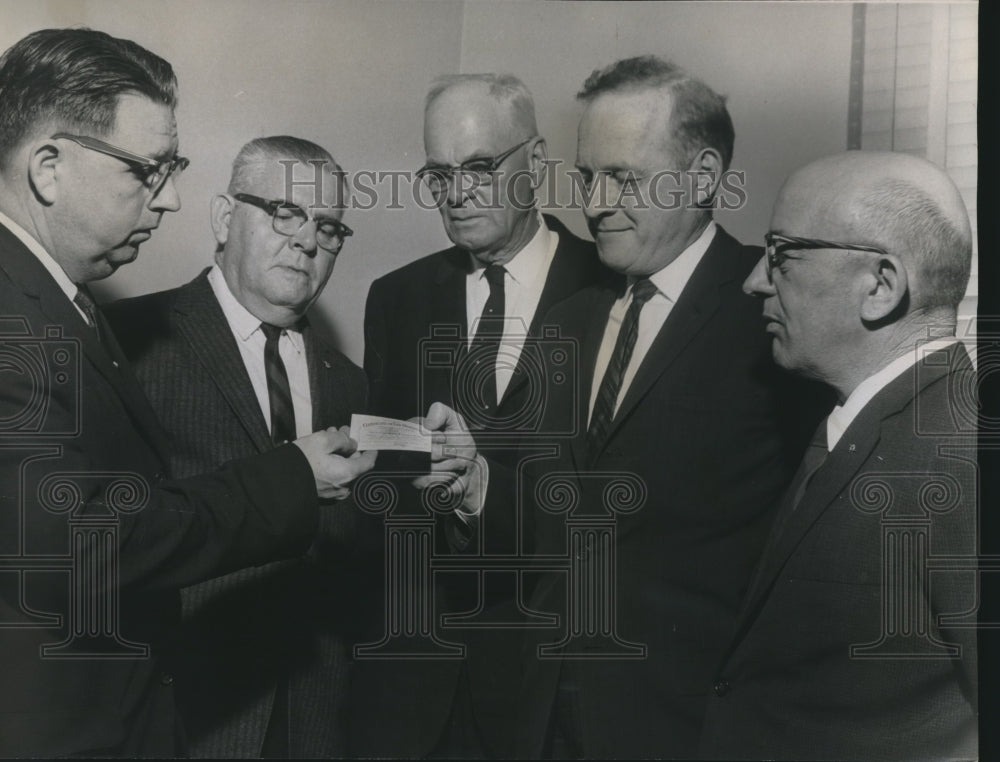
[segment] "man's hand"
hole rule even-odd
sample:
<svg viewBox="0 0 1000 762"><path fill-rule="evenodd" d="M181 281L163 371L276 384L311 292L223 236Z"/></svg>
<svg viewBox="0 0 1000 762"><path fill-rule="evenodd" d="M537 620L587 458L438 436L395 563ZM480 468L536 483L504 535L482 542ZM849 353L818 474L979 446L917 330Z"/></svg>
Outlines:
<svg viewBox="0 0 1000 762"><path fill-rule="evenodd" d="M424 428L432 432L431 472L415 479L411 483L416 489L424 489L433 485L445 486L454 498L461 501L463 513L477 515L481 509L487 485L487 470L485 458L477 454L477 447L461 415L442 403L436 402L431 405L426 417L418 420Z"/></svg>
<svg viewBox="0 0 1000 762"><path fill-rule="evenodd" d="M304 453L312 469L319 498L346 499L350 493L349 484L360 475L370 470L375 464L376 452L356 452L357 443L349 437L349 427L344 426L339 429L332 427L295 440L294 444Z"/></svg>

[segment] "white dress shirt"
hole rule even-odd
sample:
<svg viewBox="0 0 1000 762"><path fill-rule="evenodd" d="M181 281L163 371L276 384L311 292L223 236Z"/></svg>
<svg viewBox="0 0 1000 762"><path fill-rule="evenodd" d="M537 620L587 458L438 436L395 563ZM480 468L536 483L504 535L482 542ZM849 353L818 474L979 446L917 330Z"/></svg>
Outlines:
<svg viewBox="0 0 1000 762"><path fill-rule="evenodd" d="M497 400L502 400L524 346L527 333L538 305L559 240L558 234L547 228L542 219L533 238L505 265L504 288L504 331L498 353L496 370ZM476 268L467 276L466 287L467 324L469 328L468 342L470 346L475 335L478 322L485 308L490 291L484 268L474 261Z"/></svg>
<svg viewBox="0 0 1000 762"><path fill-rule="evenodd" d="M209 272L208 279L236 341L266 424L270 432L271 420L264 357L266 338L260 328L262 322L248 311L231 292L219 267L215 264ZM278 346L279 355L285 367L292 398L297 438L313 432L311 395L304 340L300 331L290 328L282 331Z"/></svg>
<svg viewBox="0 0 1000 762"><path fill-rule="evenodd" d="M62 268L37 240L20 226L0 211L0 224L4 225L10 232L22 242L47 270L87 324L90 325L90 319L75 301L78 289Z"/></svg>
<svg viewBox="0 0 1000 762"><path fill-rule="evenodd" d="M956 342L957 338L951 337L928 342L897 358L881 369L861 382L851 393L842 405L837 405L827 418L827 450L832 451L855 418L879 392L904 372L913 366L929 353L948 347Z"/></svg>
<svg viewBox="0 0 1000 762"><path fill-rule="evenodd" d="M717 226L711 220L703 233L677 257L664 268L648 277L658 290L640 311L638 335L629 363L624 374L614 410L616 414L645 356L695 269L712 242ZM600 386L611 359L624 318L632 300L632 283L625 294L612 305L597 357L591 390L588 420L592 414Z"/></svg>

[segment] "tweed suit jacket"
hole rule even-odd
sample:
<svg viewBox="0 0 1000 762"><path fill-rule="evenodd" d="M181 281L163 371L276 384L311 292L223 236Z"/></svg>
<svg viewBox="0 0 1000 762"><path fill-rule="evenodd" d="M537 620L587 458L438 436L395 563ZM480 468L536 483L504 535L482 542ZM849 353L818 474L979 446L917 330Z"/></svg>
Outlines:
<svg viewBox="0 0 1000 762"><path fill-rule="evenodd" d="M0 669L5 687L0 693L0 756L61 756L70 755L173 756L180 752L173 682L162 653L164 638L179 617L179 588L241 567L299 554L309 546L318 524L315 483L308 463L296 446L283 446L257 458L233 461L206 475L182 479L170 477L170 442L105 320L99 314L100 341L38 259L9 231L0 225L0 355L4 357L0 387L0 549L0 621L9 626L0 627Z"/></svg>
<svg viewBox="0 0 1000 762"><path fill-rule="evenodd" d="M852 760L952 760L977 758L976 573L971 565L977 553L976 414L976 375L963 345L959 343L927 354L878 393L858 414L809 483L794 511L787 494L725 653L718 666L700 745L705 759Z"/></svg>
<svg viewBox="0 0 1000 762"><path fill-rule="evenodd" d="M454 247L423 257L376 280L370 288L365 315L365 367L371 386L372 408L377 414L401 418L423 415L434 400L448 404L474 423L478 413L468 409L469 396L461 393L467 343L466 281L470 268L469 253ZM441 735L454 702L456 698L460 663L454 660L359 661L352 705L353 751L364 756L412 756L428 754ZM522 430L538 427L540 409L532 346L542 342L542 317L551 306L610 275L598 259L594 245L575 236L554 217L545 216L546 225L560 237L536 311L527 330L528 340L494 418L512 423L500 432L476 431L477 445L501 459L514 456L514 449L482 443L511 441ZM515 631L484 627L441 633L445 641L464 643L476 721L492 754L509 755L516 704L519 640ZM486 608L498 617L515 616L512 586L491 596L487 580L484 599L478 593L479 576L474 573L435 579L436 613ZM497 530L486 530L480 550L486 553L513 553L512 533L507 525ZM439 521L438 552L452 551L442 540L456 518ZM501 519L513 523L513 513L505 511Z"/></svg>
<svg viewBox="0 0 1000 762"><path fill-rule="evenodd" d="M351 619L352 557L359 516L349 501L322 512L319 538L307 558L246 569L187 588L182 593L184 622L174 645L179 700L193 755L212 757L259 757L279 678L289 677L290 751L293 756L339 756L345 752L341 716L349 672L346 626ZM117 302L107 312L153 406L172 438L171 466L177 474L205 472L230 459L272 450L270 436L233 334L208 281L207 270L180 288ZM367 389L363 371L322 340L308 324L303 330L310 381L314 430L348 424L352 413L365 409Z"/></svg>

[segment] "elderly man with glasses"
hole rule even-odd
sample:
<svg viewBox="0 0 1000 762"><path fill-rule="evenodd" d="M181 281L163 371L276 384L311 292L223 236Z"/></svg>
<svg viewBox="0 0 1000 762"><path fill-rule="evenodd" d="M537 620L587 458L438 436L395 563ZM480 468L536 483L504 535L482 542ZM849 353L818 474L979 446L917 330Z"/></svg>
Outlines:
<svg viewBox="0 0 1000 762"><path fill-rule="evenodd" d="M0 57L0 454L0 668L5 688L0 694L0 756L85 756L172 757L185 752L174 701L174 678L164 645L179 616L179 588L237 569L302 554L314 538L321 513L317 499L343 497L351 480L374 465L374 456L357 454L347 433L334 429L304 436L313 426L289 428L280 439L296 441L247 458L203 464L205 471L180 467L168 437L87 284L131 261L165 214L181 207L175 177L187 162L177 155L176 82L171 65L133 42L88 29L50 29L29 34ZM302 280L324 279L330 265L306 264L305 244L295 257L285 255L281 291L287 298ZM178 408L191 401L180 376L171 388ZM238 214L267 216L253 206L241 205ZM298 235L303 242L316 235L311 222ZM339 222L339 210L313 212ZM266 319L280 321L287 304Z"/></svg>
<svg viewBox="0 0 1000 762"><path fill-rule="evenodd" d="M965 760L977 758L977 596L976 373L963 342L955 338L957 309L969 281L973 237L962 196L944 171L925 160L905 154L853 151L820 159L793 173L780 191L766 239L767 251L743 286L759 299L776 363L832 387L838 402L820 426L779 506L770 537L717 670L702 735L701 756L707 759Z"/></svg>
<svg viewBox="0 0 1000 762"><path fill-rule="evenodd" d="M214 265L180 288L123 301L109 308L107 314L156 412L173 438L172 470L181 477L211 469L226 461L258 453L317 429L349 424L351 414L366 407L367 385L363 371L338 352L305 317L327 283L350 228L342 222L346 195L342 172L325 148L290 135L251 140L236 155L227 192L217 194L211 201L211 222L217 244ZM348 573L359 519L357 511L342 509L326 516L310 562L283 562L236 572L183 590L185 621L176 644L178 698L193 755L210 757L339 756L345 752L339 717L346 686L347 660L345 635L337 629L350 622L349 585L331 587L337 596L323 604L302 595L318 588L316 562L322 562L325 574Z"/></svg>
<svg viewBox="0 0 1000 762"><path fill-rule="evenodd" d="M425 101L424 136L426 163L417 173L439 210L451 247L420 258L376 280L370 288L365 317L365 368L369 375L373 411L402 419L425 414L432 402L443 402L460 412L481 441L505 442L538 424L544 391L534 370L532 345L543 335L542 318L552 305L604 276L593 245L576 237L554 217L540 215L535 196L546 175L546 141L538 133L532 94L518 78L502 73L446 76L433 83ZM421 756L431 753L471 757L504 754L510 741L517 682L518 636L502 624L522 622L514 605L516 572L492 572L439 576L435 615L484 608L441 635L445 641L461 640L468 647L466 660L358 661L358 670L354 751L371 756ZM467 518L449 517L443 521L464 522L453 528L479 534L481 552L512 556L518 546ZM514 524L514 505L498 518ZM455 587L463 582L472 582L468 596ZM513 449L497 450L498 457L513 457ZM385 593L376 590L380 606Z"/></svg>

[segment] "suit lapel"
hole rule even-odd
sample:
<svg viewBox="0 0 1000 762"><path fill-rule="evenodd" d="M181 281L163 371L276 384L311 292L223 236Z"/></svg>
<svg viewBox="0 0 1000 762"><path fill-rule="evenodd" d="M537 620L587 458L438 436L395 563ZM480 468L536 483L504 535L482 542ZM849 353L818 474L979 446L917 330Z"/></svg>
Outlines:
<svg viewBox="0 0 1000 762"><path fill-rule="evenodd" d="M880 439L883 420L898 412L913 401L916 368L910 368L892 381L874 397L852 422L824 463L814 475L798 507L782 521L790 507L788 494L784 495L776 519L777 533L772 532L747 594L737 631L741 635L749 626L784 566L814 524L848 489L852 481L871 456ZM954 362L942 362L929 358L939 353L934 353L923 361L920 375L921 389L940 379L956 366ZM959 344L941 351L960 351L966 363L968 358L963 347Z"/></svg>
<svg viewBox="0 0 1000 762"><path fill-rule="evenodd" d="M455 367L459 366L468 349L467 340L469 329L466 308L466 277L470 270L468 255L456 247L445 251L434 277L434 293L430 295L430 325L438 340L446 342L455 341ZM443 401L450 405L454 403L450 382L452 374L425 374L425 380L431 387L424 390L424 399ZM438 384L444 385L437 389ZM415 363L420 358L414 358Z"/></svg>
<svg viewBox="0 0 1000 762"><path fill-rule="evenodd" d="M592 264L581 262L581 241L574 237L556 218L546 217L545 221L548 228L560 238L549 268L539 301L528 329L528 337L541 338L542 320L553 305L571 296L589 283ZM510 400L515 399L531 377L527 365L537 365L538 358L531 358L522 351L499 408L502 418L505 405ZM530 353L531 342L525 342L525 350Z"/></svg>
<svg viewBox="0 0 1000 762"><path fill-rule="evenodd" d="M60 328L63 337L78 341L84 357L106 381L118 397L139 431L157 454L163 464L168 463L169 455L168 437L134 375L118 344L112 330L99 309L97 315L104 344L99 340L95 331L87 325L75 307L37 258L11 233L0 224L0 249L5 253L0 265L28 298L36 299L42 313L56 326Z"/></svg>
<svg viewBox="0 0 1000 762"><path fill-rule="evenodd" d="M195 280L180 289L173 310L178 330L190 345L192 351L204 366L234 414L246 431L257 450L262 452L272 448L269 432L231 329L208 281L206 270Z"/></svg>
<svg viewBox="0 0 1000 762"><path fill-rule="evenodd" d="M695 338L702 328L718 309L720 304L720 286L742 277L736 259L727 255L739 244L719 227L708 249L695 269L641 363L618 409L602 449L608 444L622 424L681 353Z"/></svg>

